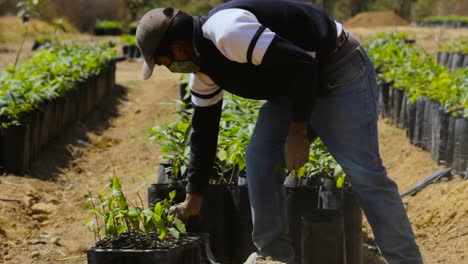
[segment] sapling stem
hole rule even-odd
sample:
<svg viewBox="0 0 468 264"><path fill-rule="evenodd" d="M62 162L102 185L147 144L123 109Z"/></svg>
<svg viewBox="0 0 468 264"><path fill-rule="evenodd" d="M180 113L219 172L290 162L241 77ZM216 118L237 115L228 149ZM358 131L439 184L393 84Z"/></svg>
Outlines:
<svg viewBox="0 0 468 264"><path fill-rule="evenodd" d="M25 27L26 31L23 38L22 42L18 51L16 55L13 71L13 77L16 73L16 70L20 55L21 54L27 37L29 30L28 31L29 25L27 23Z"/></svg>
<svg viewBox="0 0 468 264"><path fill-rule="evenodd" d="M237 167L238 166L234 166L234 168L233 168L229 182L230 183L234 182L233 181L233 177L234 178Z"/></svg>
<svg viewBox="0 0 468 264"><path fill-rule="evenodd" d="M97 242L96 238L96 234L99 240L101 240L100 234L101 230L100 228L99 221L98 217L96 213L94 213L94 214L96 221L96 226L95 239ZM92 195L92 193L90 193L91 197L91 204L94 210L97 211L94 201L94 199Z"/></svg>

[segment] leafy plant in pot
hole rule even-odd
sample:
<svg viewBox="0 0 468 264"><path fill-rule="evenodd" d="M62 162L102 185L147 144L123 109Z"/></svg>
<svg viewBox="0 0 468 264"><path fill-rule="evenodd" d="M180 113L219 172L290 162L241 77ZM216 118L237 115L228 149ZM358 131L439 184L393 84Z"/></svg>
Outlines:
<svg viewBox="0 0 468 264"><path fill-rule="evenodd" d="M176 194L174 190L169 195L169 199L159 202L153 208L144 208L142 200L138 194L141 205L136 205L127 199L123 191L120 179L114 175L105 187L97 192L89 191L86 202L86 208L92 213L92 217L87 217L86 224L89 230L93 232L96 240L96 245L87 250L88 264L115 263L173 263L180 264L191 263L196 264L203 263L203 239L199 237L188 235L183 222L168 211ZM109 193L104 193L107 188Z"/></svg>

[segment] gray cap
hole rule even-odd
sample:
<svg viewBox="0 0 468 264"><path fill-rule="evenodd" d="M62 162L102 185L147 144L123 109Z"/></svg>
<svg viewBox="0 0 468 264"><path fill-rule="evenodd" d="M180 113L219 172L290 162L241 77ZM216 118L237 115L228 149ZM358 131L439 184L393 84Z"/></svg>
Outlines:
<svg viewBox="0 0 468 264"><path fill-rule="evenodd" d="M137 43L144 57L144 62L142 74L142 79L147 81L151 76L155 65L154 58L155 54L174 17L180 12L180 10L171 8L159 8L150 11L144 15L138 23L136 34Z"/></svg>

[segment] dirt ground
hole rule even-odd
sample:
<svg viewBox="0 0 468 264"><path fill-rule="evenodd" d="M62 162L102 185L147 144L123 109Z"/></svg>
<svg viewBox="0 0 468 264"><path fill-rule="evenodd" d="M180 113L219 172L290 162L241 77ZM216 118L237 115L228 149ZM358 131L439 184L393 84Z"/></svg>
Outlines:
<svg viewBox="0 0 468 264"><path fill-rule="evenodd" d="M133 198L136 191L146 198L146 189L154 180L160 153L156 147L147 140L149 127L174 119L171 113L177 108L169 102L178 97L177 82L179 76L161 68L156 69L154 78L144 82L139 79L141 64L136 62L120 62L117 67L117 90L84 121L69 127L62 136L53 141L33 165L30 173L26 176L6 175L0 177L0 263L86 263L85 249L94 243L93 235L85 227L84 197L88 189L98 189L105 184L110 171L114 170L121 178L129 196ZM453 264L468 263L468 182L456 178L429 186L415 196L403 199L408 203L407 209L426 263L430 264L441 263ZM401 192L407 190L439 168L431 159L429 154L409 144L405 138L404 131L396 128L382 120L379 121L381 154L390 176L398 183ZM433 38L438 29L399 27L401 31L405 30L415 35L418 43L430 49L434 48ZM0 44L0 70L4 68L13 55L18 43ZM437 39L468 38L468 30L450 30L442 29ZM368 37L378 31L390 31L396 28L363 29L356 28L355 32ZM366 225L362 228L371 236L370 228ZM366 263L383 263L382 260L370 260ZM81 39L95 39L94 37L80 36Z"/></svg>
<svg viewBox="0 0 468 264"><path fill-rule="evenodd" d="M404 26L410 23L393 12L382 11L380 12L366 12L360 13L346 21L345 20L344 27L366 27L387 26Z"/></svg>

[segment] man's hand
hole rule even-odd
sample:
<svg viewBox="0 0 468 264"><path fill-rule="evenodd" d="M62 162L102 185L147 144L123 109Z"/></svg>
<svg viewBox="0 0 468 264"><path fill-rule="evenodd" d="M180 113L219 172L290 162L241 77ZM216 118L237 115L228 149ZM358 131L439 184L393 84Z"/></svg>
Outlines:
<svg viewBox="0 0 468 264"><path fill-rule="evenodd" d="M170 213L174 214L179 218L183 220L187 220L189 217L198 215L200 212L201 207L203 199L201 195L197 194L193 194L187 193L185 201L181 203L175 205L170 208Z"/></svg>
<svg viewBox="0 0 468 264"><path fill-rule="evenodd" d="M295 170L301 168L308 161L309 155L309 144L307 134L307 122L294 122L291 123L285 145L285 155L286 165L289 170Z"/></svg>

